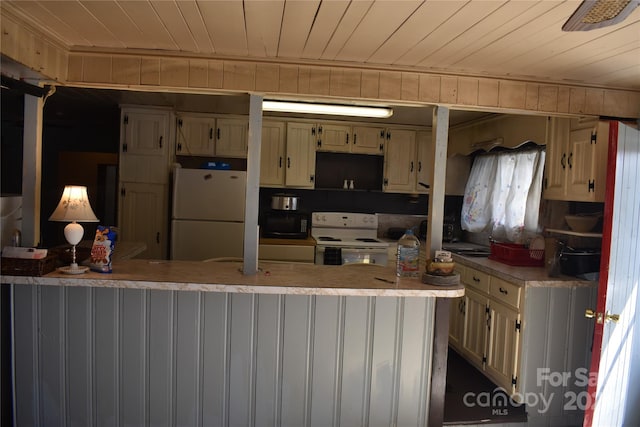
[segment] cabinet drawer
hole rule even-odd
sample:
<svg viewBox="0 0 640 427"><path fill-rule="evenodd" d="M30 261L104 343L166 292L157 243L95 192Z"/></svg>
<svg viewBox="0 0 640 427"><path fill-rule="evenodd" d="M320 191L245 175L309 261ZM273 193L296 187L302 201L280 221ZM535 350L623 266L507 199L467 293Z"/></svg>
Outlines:
<svg viewBox="0 0 640 427"><path fill-rule="evenodd" d="M521 288L518 286L495 277L492 277L490 283L490 296L498 301L502 302L516 308L520 308L520 294Z"/></svg>
<svg viewBox="0 0 640 427"><path fill-rule="evenodd" d="M485 273L479 271L472 268L466 267L464 274L464 283L469 286L485 293L489 293L489 275Z"/></svg>
<svg viewBox="0 0 640 427"><path fill-rule="evenodd" d="M267 261L301 262L302 263L314 263L315 255L315 246L293 245L287 245L259 244L259 259Z"/></svg>

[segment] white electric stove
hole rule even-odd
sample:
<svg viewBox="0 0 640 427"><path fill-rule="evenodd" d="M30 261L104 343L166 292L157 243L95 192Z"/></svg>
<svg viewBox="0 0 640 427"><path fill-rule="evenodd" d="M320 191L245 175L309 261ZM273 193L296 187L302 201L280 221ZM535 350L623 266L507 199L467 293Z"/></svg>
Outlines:
<svg viewBox="0 0 640 427"><path fill-rule="evenodd" d="M389 243L377 239L378 217L374 214L331 212L314 212L311 216L311 235L316 241L315 264L338 265L353 263L362 263L387 265Z"/></svg>

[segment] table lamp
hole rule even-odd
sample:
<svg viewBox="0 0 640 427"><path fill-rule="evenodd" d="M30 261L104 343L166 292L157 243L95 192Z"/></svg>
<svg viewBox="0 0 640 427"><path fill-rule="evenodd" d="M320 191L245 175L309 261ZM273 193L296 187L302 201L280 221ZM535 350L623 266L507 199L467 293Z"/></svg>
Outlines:
<svg viewBox="0 0 640 427"><path fill-rule="evenodd" d="M83 273L89 269L85 267L79 267L76 261L76 245L82 240L84 233L84 228L77 222L99 222L91 207L87 193L87 188L83 186L66 185L61 198L57 207L49 218L50 221L69 222L64 229L64 234L68 243L72 245L72 264L59 270L71 274L76 274Z"/></svg>

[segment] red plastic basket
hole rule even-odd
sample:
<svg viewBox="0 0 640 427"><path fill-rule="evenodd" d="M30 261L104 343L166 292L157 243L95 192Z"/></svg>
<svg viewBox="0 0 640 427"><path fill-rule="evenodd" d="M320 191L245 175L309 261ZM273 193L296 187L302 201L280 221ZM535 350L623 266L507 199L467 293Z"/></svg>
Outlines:
<svg viewBox="0 0 640 427"><path fill-rule="evenodd" d="M517 266L544 266L544 249L530 249L522 245L509 243L503 243L491 242L490 251L492 252L488 258L508 265Z"/></svg>

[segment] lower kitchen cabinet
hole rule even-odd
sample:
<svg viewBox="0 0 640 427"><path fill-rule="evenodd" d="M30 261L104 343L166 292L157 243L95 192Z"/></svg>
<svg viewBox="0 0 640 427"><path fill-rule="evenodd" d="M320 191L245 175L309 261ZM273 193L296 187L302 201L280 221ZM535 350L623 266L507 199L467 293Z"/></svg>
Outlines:
<svg viewBox="0 0 640 427"><path fill-rule="evenodd" d="M465 304L464 333L462 343L462 350L467 359L474 365L480 369L484 368L485 357L487 345L488 315L488 297L467 287L465 290Z"/></svg>
<svg viewBox="0 0 640 427"><path fill-rule="evenodd" d="M301 245L293 245L289 244L285 245L273 244L259 244L258 260L273 261L308 263L313 264L315 260L315 246Z"/></svg>
<svg viewBox="0 0 640 427"><path fill-rule="evenodd" d="M167 185L142 183L120 182L119 233L116 239L132 242L144 242L147 248L143 255L147 259L167 259L167 253L168 207L167 202L168 189ZM115 250L117 251L117 241Z"/></svg>
<svg viewBox="0 0 640 427"><path fill-rule="evenodd" d="M462 296L451 300L449 322L449 345L457 349L461 348L464 335L464 324L466 309L466 297ZM462 278L464 274L464 267L458 264L455 268L456 274L457 272Z"/></svg>
<svg viewBox="0 0 640 427"><path fill-rule="evenodd" d="M517 371L519 336L520 321L519 312L495 301L490 300L489 307L489 329L486 353L486 358L485 369L489 377L493 379L499 385L508 390L515 387L517 379Z"/></svg>
<svg viewBox="0 0 640 427"><path fill-rule="evenodd" d="M524 401L527 405L529 423L533 425L546 425L550 419L557 425L573 425L581 422L582 413L578 410L569 410L564 399L568 391L579 393L586 392L586 387L575 383L576 373L583 369L589 372L594 321L584 318L584 309L596 305L597 283L576 280L567 282L550 278L548 282L537 280L534 286L504 280L504 275L494 275L484 266L484 271L458 263L456 269L460 271L465 290L463 300L451 303L449 338L449 345L493 382L507 392L517 401ZM566 384L554 385L539 376L541 371L556 375L561 374L570 379ZM544 407L543 400L554 403L549 407ZM538 400L532 401L530 396L535 396Z"/></svg>

